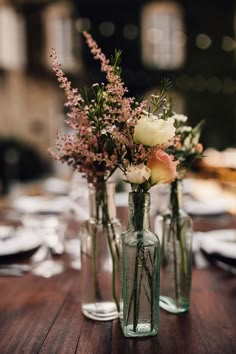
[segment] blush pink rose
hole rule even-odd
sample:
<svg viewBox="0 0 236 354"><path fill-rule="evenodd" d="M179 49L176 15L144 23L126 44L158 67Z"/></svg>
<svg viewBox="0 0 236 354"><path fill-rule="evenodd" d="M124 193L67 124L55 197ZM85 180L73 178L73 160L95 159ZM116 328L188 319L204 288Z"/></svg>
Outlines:
<svg viewBox="0 0 236 354"><path fill-rule="evenodd" d="M176 179L177 177L177 166L179 163L179 161L174 161L174 159L173 155L168 155L167 153L160 149L156 150L151 156L148 161L147 166L151 171L151 184L153 185L159 183L170 183Z"/></svg>

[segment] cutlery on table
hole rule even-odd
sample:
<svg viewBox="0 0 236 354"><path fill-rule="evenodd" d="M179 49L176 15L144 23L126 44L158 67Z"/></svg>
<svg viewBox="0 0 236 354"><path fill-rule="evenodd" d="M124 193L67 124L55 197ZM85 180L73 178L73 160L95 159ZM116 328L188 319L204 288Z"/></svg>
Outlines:
<svg viewBox="0 0 236 354"><path fill-rule="evenodd" d="M19 276L24 274L27 272L29 272L31 267L29 265L23 264L0 264L0 275L5 276Z"/></svg>

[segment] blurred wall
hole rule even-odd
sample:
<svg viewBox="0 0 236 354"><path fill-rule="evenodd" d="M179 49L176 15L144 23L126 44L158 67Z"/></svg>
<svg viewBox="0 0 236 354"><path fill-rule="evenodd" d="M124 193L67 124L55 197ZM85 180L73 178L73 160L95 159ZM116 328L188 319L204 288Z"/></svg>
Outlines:
<svg viewBox="0 0 236 354"><path fill-rule="evenodd" d="M51 69L50 47L56 48L63 68L76 86L80 87L87 83L105 79L100 72L98 63L93 60L80 33L84 29L90 31L106 54L110 55L116 47L122 49L123 53L122 65L124 78L131 94L143 95L158 89L162 77L169 77L174 84L172 93L176 101L176 109L188 115L192 125L202 119L207 120L203 135L203 141L206 146L213 146L220 149L236 145L236 105L235 101L236 87L236 42L235 33L236 13L234 0L200 2L196 0L168 1L122 0L83 0L65 1L1 0L0 5L0 138L13 137L26 143L50 161L47 151L48 146L53 145L56 130L64 127L63 121L65 117L64 98Z"/></svg>
<svg viewBox="0 0 236 354"><path fill-rule="evenodd" d="M205 145L223 149L236 144L236 9L234 0L214 0L202 1L196 0L164 1L132 0L128 1L122 0L111 1L107 0L76 0L78 15L98 41L106 53L111 53L114 47L122 48L123 52L124 77L132 93L142 94L158 86L162 77L168 77L173 81L175 91L179 97L180 104L193 124L202 119L206 119L206 126L203 133L203 140ZM149 56L152 51L154 59L144 62L144 47L149 47ZM94 65L87 55L86 60L90 66ZM176 61L180 65L175 65Z"/></svg>

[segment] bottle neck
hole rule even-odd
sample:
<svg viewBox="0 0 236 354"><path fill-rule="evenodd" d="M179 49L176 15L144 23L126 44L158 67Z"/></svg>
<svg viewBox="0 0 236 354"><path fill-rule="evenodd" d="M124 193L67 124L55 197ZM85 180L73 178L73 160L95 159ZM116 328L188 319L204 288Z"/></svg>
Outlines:
<svg viewBox="0 0 236 354"><path fill-rule="evenodd" d="M115 195L115 183L111 182L103 182L105 181L95 184L89 184L89 199L90 219L102 222L107 222L116 219Z"/></svg>
<svg viewBox="0 0 236 354"><path fill-rule="evenodd" d="M134 230L138 231L151 229L150 228L150 194L146 192L130 192L129 195L129 219L128 226L129 230Z"/></svg>
<svg viewBox="0 0 236 354"><path fill-rule="evenodd" d="M169 206L173 213L177 214L179 210L182 209L182 181L177 179L176 179L171 183L170 188L170 199Z"/></svg>

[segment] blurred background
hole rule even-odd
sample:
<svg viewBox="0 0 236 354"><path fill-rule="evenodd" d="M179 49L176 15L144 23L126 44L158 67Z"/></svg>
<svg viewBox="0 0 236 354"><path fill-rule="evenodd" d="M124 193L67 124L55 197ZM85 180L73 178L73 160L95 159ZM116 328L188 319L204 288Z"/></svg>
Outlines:
<svg viewBox="0 0 236 354"><path fill-rule="evenodd" d="M0 194L7 194L12 183L16 181L30 181L41 176L66 173L51 160L47 148L55 143L55 133L57 129L66 129L64 122L66 115L64 94L59 88L55 77L52 71L51 48L55 48L63 69L76 87L104 80L104 76L100 73L99 65L92 57L81 34L83 30L89 31L107 56L113 53L115 48L120 48L123 53L122 58L123 76L131 94L144 96L158 89L161 79L167 76L173 83L173 88L170 93L174 99L176 112L186 114L189 118L189 124L193 125L202 119L206 120L202 140L204 147L228 152L221 160L227 161L227 171L229 179L235 180L236 154L228 154L236 144L236 4L234 0L210 0L203 2L196 0L163 1L135 0L66 0L0 0ZM211 164L220 164L215 150Z"/></svg>

